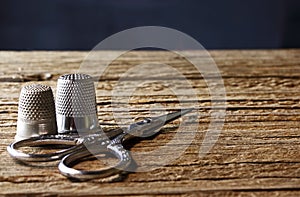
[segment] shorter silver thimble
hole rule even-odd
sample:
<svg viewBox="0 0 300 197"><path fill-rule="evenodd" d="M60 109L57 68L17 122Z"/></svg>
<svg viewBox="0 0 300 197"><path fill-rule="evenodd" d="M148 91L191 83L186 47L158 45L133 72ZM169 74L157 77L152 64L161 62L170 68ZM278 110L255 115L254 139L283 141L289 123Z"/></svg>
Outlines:
<svg viewBox="0 0 300 197"><path fill-rule="evenodd" d="M29 84L31 85L24 86L21 91L19 99L18 114L17 128L17 132L14 140L20 140L35 136L46 134L56 134L57 130L55 112L55 105L54 100L53 93L50 87L45 85L37 84Z"/></svg>
<svg viewBox="0 0 300 197"><path fill-rule="evenodd" d="M56 113L57 121L58 133L75 133L80 132L88 134L96 131L99 126L98 121L96 103L96 95L95 90L94 83L91 76L84 74L67 74L62 76L58 80L57 86L56 103Z"/></svg>

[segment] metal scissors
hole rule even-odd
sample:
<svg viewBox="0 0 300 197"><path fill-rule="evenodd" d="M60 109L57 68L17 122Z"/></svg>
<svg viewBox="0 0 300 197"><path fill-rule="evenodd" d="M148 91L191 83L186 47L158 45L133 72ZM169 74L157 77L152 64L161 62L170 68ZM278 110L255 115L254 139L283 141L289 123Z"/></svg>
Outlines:
<svg viewBox="0 0 300 197"><path fill-rule="evenodd" d="M45 162L49 161L60 160L58 167L60 172L67 177L82 181L97 178L105 178L120 174L125 171L134 162L128 150L123 147L124 142L137 136L152 136L160 132L160 128L176 119L177 119L193 110L193 108L185 109L164 115L150 118L145 118L144 120L132 124L127 127L114 129L106 132L100 131L96 133L83 136L79 136L79 134L75 133L68 135L64 134L52 135L43 135L15 142L9 145L7 148L8 153L15 159L26 162ZM73 168L74 165L89 157L95 156L95 153L112 153L118 160L117 164L97 170L80 170ZM23 147L33 147L42 146L45 145L61 145L72 146L65 149L50 153L35 154L33 153L26 153L18 150Z"/></svg>

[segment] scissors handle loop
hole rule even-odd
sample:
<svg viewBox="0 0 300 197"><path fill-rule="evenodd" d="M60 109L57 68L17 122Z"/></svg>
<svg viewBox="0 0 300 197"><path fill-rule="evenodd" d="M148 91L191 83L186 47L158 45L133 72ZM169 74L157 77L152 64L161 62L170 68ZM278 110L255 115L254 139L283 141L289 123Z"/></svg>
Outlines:
<svg viewBox="0 0 300 197"><path fill-rule="evenodd" d="M72 152L84 148L82 147L84 146L79 143L78 145L78 138L68 135L41 135L43 136L33 137L23 140L14 142L7 147L7 150L10 155L14 158L21 161L38 162L51 161L58 160L62 158L66 155ZM68 148L50 153L40 153L42 154L27 153L17 150L23 147L33 147L40 146L43 145L63 145L70 146L72 147Z"/></svg>
<svg viewBox="0 0 300 197"><path fill-rule="evenodd" d="M99 150L98 154L110 152L111 153L118 158L118 163L113 166L108 166L98 170L78 170L72 167L88 158L92 157L96 158L96 154L88 151L88 149L77 151L67 155L61 160L58 167L61 173L66 176L70 178L76 179L82 181L98 178L107 178L112 177L115 175L120 175L120 173L125 171L127 167L129 167L132 162L132 158L128 151L120 144L110 144L107 146L103 146L103 150Z"/></svg>

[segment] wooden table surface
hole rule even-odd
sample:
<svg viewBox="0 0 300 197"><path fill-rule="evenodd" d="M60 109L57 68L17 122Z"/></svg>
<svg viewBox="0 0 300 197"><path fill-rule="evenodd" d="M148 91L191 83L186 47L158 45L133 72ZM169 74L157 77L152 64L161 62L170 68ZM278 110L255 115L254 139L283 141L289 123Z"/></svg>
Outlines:
<svg viewBox="0 0 300 197"><path fill-rule="evenodd" d="M87 195L125 195L182 194L189 195L196 194L219 196L300 196L300 50L235 50L231 51L209 51L218 66L224 81L227 97L226 121L217 142L208 154L200 159L198 151L210 121L209 108L203 108L201 119L197 122L199 129L193 141L184 153L178 159L167 165L150 172L129 173L124 179L116 182L103 182L96 180L85 182L72 182L59 173L56 164L41 166L36 164L32 166L17 163L6 153L6 146L13 141L16 129L18 98L22 86L30 81L50 85L55 93L56 80L60 75L77 71L87 52L0 52L0 156L0 194L17 194L62 196ZM106 128L114 127L116 122L112 117L111 110L112 106L110 94L119 77L133 65L145 62L159 61L169 64L185 75L199 94L199 107L210 106L210 98L203 80L199 74L193 71L192 66L184 59L172 53L159 51L139 51L126 54L117 59L105 73L97 87L97 98L99 121L106 124L102 126ZM138 116L147 116L147 109L157 102L167 109L178 108L178 103L175 97L169 94L166 87L157 84L140 90L140 94L135 96L131 104L131 112ZM175 121L153 139L141 141L132 147L132 151L147 151L162 145L172 139L179 121ZM197 58L200 62L202 57L195 57L196 52L186 52L188 57ZM96 163L89 163L90 167L95 167ZM108 56L115 52L107 51Z"/></svg>

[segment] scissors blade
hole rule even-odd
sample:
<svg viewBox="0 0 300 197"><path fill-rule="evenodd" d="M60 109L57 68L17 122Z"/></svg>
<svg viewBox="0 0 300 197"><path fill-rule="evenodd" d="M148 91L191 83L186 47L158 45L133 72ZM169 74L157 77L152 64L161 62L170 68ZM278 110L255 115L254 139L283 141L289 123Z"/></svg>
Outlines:
<svg viewBox="0 0 300 197"><path fill-rule="evenodd" d="M154 120L159 120L164 122L164 125L169 123L177 119L194 110L194 108L189 108L187 109L182 109L176 112L171 113L152 118Z"/></svg>
<svg viewBox="0 0 300 197"><path fill-rule="evenodd" d="M151 118L146 118L145 120L129 125L127 133L136 136L141 136L139 137L147 136L145 137L151 136L159 131L160 128L169 123L192 111L195 109L193 108L187 108L189 109L184 109L171 113L164 115L159 116Z"/></svg>

